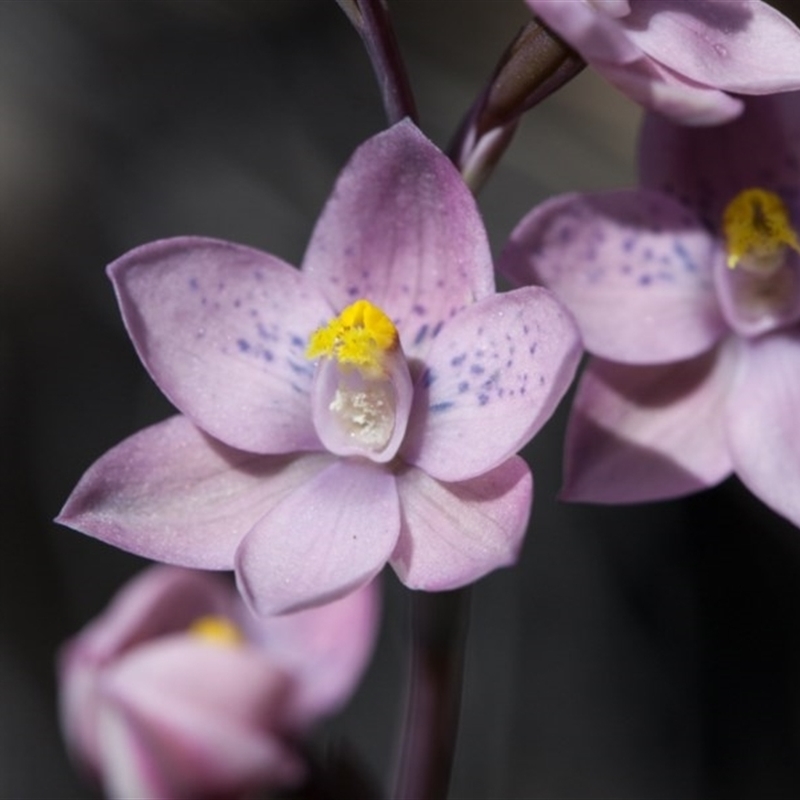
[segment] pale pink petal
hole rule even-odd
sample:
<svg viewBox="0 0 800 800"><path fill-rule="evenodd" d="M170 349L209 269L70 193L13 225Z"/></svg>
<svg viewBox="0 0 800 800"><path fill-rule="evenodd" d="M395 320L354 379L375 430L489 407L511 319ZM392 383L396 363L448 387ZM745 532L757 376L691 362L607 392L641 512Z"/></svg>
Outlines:
<svg viewBox="0 0 800 800"><path fill-rule="evenodd" d="M268 662L256 648L220 645L181 635L142 645L103 675L98 726L102 771L113 797L130 797L132 791L151 791L145 796L179 798L234 796L252 788L295 781L302 773L302 764L278 739L282 708L289 686L288 677Z"/></svg>
<svg viewBox="0 0 800 800"><path fill-rule="evenodd" d="M616 18L621 18L627 16L630 12L630 0L592 0L593 5L609 16Z"/></svg>
<svg viewBox="0 0 800 800"><path fill-rule="evenodd" d="M74 760L88 768L93 775L97 775L97 768L99 756L99 747L97 739L97 720L98 706L96 689L98 667L88 659L83 659L74 645L71 643L59 653L58 669L59 692L58 697L60 726L67 747Z"/></svg>
<svg viewBox="0 0 800 800"><path fill-rule="evenodd" d="M549 418L572 381L582 350L576 326L569 312L544 288L528 287L492 296L466 309L444 328L429 353L428 363L415 388L415 403L401 457L442 481L464 481L496 467L526 444Z"/></svg>
<svg viewBox="0 0 800 800"><path fill-rule="evenodd" d="M800 93L748 98L744 113L732 123L712 129L690 128L674 124L658 115L646 114L641 136L639 152L641 184L671 193L698 213L711 231L720 232L724 208L737 193L747 188L758 187L777 192L788 203L796 225L800 224L797 199L800 179Z"/></svg>
<svg viewBox="0 0 800 800"><path fill-rule="evenodd" d="M797 421L800 404L800 339L796 330L789 333L780 333L742 342L741 366L729 400L727 412L729 440L735 471L747 487L769 506L796 525L800 525L800 428Z"/></svg>
<svg viewBox="0 0 800 800"><path fill-rule="evenodd" d="M332 457L318 453L298 456L260 456L230 448L205 435L185 417L177 416L135 434L105 454L83 475L56 521L123 549L157 561L207 569L233 569L235 552L242 538L268 510L326 465Z"/></svg>
<svg viewBox="0 0 800 800"><path fill-rule="evenodd" d="M676 497L717 484L730 474L732 467L725 439L725 417L731 379L736 360L733 348L726 345L689 361L657 366L630 366L594 359L590 361L578 386L567 430L565 449L565 478L562 496L565 500L604 503L640 502Z"/></svg>
<svg viewBox="0 0 800 800"><path fill-rule="evenodd" d="M742 111L742 102L727 95L714 85L705 85L659 63L648 54L637 42L624 4L583 0L527 0L528 4L541 19L575 49L604 77L632 100L684 124L699 125L719 124L734 118ZM630 7L635 10L638 6L634 2Z"/></svg>
<svg viewBox="0 0 800 800"><path fill-rule="evenodd" d="M668 196L646 191L617 191L593 194L570 194L556 197L534 208L514 230L500 260L500 270L516 284L537 283L546 285L568 306L578 321L587 350L603 357L627 363L659 363L694 356L712 347L726 329L717 304L712 275L713 264L724 257L718 245L692 213Z"/></svg>
<svg viewBox="0 0 800 800"><path fill-rule="evenodd" d="M286 719L293 729L303 728L321 716L335 712L349 699L359 682L371 658L377 638L380 613L380 593L377 580L330 603L290 614L260 619L250 618L242 621L249 639L260 646L273 662L293 678L292 691L287 700Z"/></svg>
<svg viewBox="0 0 800 800"><path fill-rule="evenodd" d="M533 13L590 63L598 61L619 64L627 64L641 57L643 52L631 40L622 24L624 7L618 2L611 4L594 0L525 0Z"/></svg>
<svg viewBox="0 0 800 800"><path fill-rule="evenodd" d="M331 310L317 289L299 272L273 256L247 247L209 239L180 238L151 243L129 252L109 266L126 327L146 368L167 397L202 429L229 445L250 452L279 453L320 448L311 421L309 394L314 367L305 357L308 335L331 317Z"/></svg>
<svg viewBox="0 0 800 800"><path fill-rule="evenodd" d="M620 21L631 41L656 60L690 80L723 90L744 94L763 94L800 89L800 32L792 22L767 3L754 0L634 0L631 4L631 13Z"/></svg>
<svg viewBox="0 0 800 800"><path fill-rule="evenodd" d="M353 459L337 461L304 483L262 519L243 541L236 558L237 579L243 596L257 614L268 615L299 610L334 600L369 582L383 567L395 546L400 526L399 500L394 476L384 467L365 461Z"/></svg>
<svg viewBox="0 0 800 800"><path fill-rule="evenodd" d="M315 280L337 311L362 297L382 308L397 324L405 353L422 358L443 324L465 306L494 292L493 268L487 238L475 201L452 163L407 119L367 141L358 149L340 175L333 192L318 221L303 262L303 270Z"/></svg>
<svg viewBox="0 0 800 800"><path fill-rule="evenodd" d="M402 530L391 563L401 581L410 588L437 591L453 589L473 582L495 569L514 564L518 558L530 514L533 486L531 471L520 457L514 456L489 472L466 481L455 483L441 483L418 469L410 469L398 478L403 520Z"/></svg>
<svg viewBox="0 0 800 800"><path fill-rule="evenodd" d="M716 126L734 119L742 112L744 105L741 100L714 88L698 84L660 64L647 55L638 60L624 65L599 61L593 62L593 66L601 75L630 99L678 124L693 126Z"/></svg>

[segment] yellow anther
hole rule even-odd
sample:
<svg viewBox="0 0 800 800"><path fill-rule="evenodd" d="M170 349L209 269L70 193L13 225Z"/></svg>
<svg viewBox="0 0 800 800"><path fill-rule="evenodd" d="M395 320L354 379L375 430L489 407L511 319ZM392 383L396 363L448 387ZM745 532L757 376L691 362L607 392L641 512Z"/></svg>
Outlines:
<svg viewBox="0 0 800 800"><path fill-rule="evenodd" d="M305 355L310 359L324 357L336 359L341 365L348 365L357 368L367 377L378 377L384 373L385 354L398 346L398 335L395 326L385 313L365 299L360 299L343 310L340 315L312 334Z"/></svg>
<svg viewBox="0 0 800 800"><path fill-rule="evenodd" d="M800 253L800 243L792 226L786 206L779 196L773 192L757 188L751 188L738 193L726 206L723 216L723 230L727 246L727 266L733 268L740 264L750 271L770 274L782 265L787 246Z"/></svg>
<svg viewBox="0 0 800 800"><path fill-rule="evenodd" d="M189 627L189 633L213 644L228 646L240 645L244 640L244 636L239 628L226 618L218 615L208 615L197 618Z"/></svg>

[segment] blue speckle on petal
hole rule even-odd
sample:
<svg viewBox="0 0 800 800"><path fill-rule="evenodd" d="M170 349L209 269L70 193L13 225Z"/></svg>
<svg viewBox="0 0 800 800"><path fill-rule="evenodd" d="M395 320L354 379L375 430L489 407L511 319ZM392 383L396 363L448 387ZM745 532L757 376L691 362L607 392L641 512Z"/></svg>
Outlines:
<svg viewBox="0 0 800 800"><path fill-rule="evenodd" d="M469 389L470 385L467 381L463 381L458 384L458 392L461 394L466 393Z"/></svg>
<svg viewBox="0 0 800 800"><path fill-rule="evenodd" d="M688 272L696 272L698 267L681 241L675 241L672 248L674 253L680 260L684 268Z"/></svg>
<svg viewBox="0 0 800 800"><path fill-rule="evenodd" d="M450 364L455 367L459 367L463 364L467 357L467 353L463 353L451 359Z"/></svg>
<svg viewBox="0 0 800 800"><path fill-rule="evenodd" d="M244 353L250 351L251 347L250 343L244 339L241 338L237 340L237 344L239 351Z"/></svg>
<svg viewBox="0 0 800 800"><path fill-rule="evenodd" d="M455 404L451 401L443 401L438 403L437 403L430 406L429 411L433 413L441 412L449 409Z"/></svg>
<svg viewBox="0 0 800 800"><path fill-rule="evenodd" d="M413 342L414 345L419 345L424 339L426 335L428 330L428 324L423 324L418 330Z"/></svg>
<svg viewBox="0 0 800 800"><path fill-rule="evenodd" d="M295 362L290 359L287 359L286 362L292 371L297 374L304 375L309 375L313 369L310 364L299 364Z"/></svg>

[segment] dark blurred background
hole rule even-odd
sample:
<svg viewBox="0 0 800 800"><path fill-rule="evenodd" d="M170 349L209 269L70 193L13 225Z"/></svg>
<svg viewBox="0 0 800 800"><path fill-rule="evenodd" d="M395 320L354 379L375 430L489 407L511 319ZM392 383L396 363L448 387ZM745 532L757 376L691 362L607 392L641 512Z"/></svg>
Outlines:
<svg viewBox="0 0 800 800"><path fill-rule="evenodd" d="M105 2L0 1L0 796L7 798L93 797L69 766L59 737L55 707L54 654L60 642L81 627L144 562L50 522L84 469L113 443L171 412L138 362L122 326L103 266L135 245L164 236L201 233L264 248L296 264L337 172L357 145L384 125L379 98L360 42L333 0ZM800 796L800 533L749 496L735 480L685 501L615 509L557 503L564 409L528 450L536 479L536 502L522 563L482 581L474 591L463 714L452 798L795 798ZM497 252L514 224L533 204L556 192L632 184L638 111L588 71L532 113L480 201ZM391 5L418 97L424 131L442 147L527 12L521 0L392 0ZM379 781L388 778L398 728L408 599L388 573L385 623L377 659L351 706L319 734L318 745L347 743Z"/></svg>

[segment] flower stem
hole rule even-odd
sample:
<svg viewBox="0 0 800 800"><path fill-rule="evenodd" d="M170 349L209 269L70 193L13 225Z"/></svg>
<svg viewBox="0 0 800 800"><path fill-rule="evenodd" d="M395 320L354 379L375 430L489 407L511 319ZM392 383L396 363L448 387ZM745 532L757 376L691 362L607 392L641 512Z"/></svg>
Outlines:
<svg viewBox="0 0 800 800"><path fill-rule="evenodd" d="M577 75L585 66L584 60L539 20L535 19L523 27L501 58L491 78L463 120L448 151L451 158L474 193L480 189L512 140L522 114L543 100Z"/></svg>
<svg viewBox="0 0 800 800"><path fill-rule="evenodd" d="M394 124L407 116L417 123L417 110L404 62L401 55L385 0L336 0L362 38L378 82L389 123Z"/></svg>
<svg viewBox="0 0 800 800"><path fill-rule="evenodd" d="M396 800L443 800L447 794L455 749L460 710L465 648L469 611L469 587L454 591L437 593L415 592L412 596L412 614L409 688L406 707L400 756L393 796Z"/></svg>

